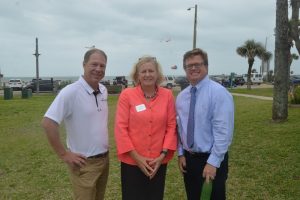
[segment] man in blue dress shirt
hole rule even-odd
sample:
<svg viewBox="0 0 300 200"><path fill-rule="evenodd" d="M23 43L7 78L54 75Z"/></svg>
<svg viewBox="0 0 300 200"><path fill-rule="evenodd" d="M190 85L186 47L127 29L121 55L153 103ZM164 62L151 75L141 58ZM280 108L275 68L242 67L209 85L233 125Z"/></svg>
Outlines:
<svg viewBox="0 0 300 200"><path fill-rule="evenodd" d="M208 72L208 60L207 53L201 49L196 49L186 52L183 58L183 64L186 76L190 83L189 86L179 93L176 103L179 140L178 147L178 163L180 171L183 173L186 192L188 200L199 200L201 195L201 189L204 181L208 182L212 181L212 188L211 199L220 200L226 199L226 195L225 184L227 179L228 169L228 149L231 144L234 126L234 105L232 96L223 86L216 82L209 79Z"/></svg>

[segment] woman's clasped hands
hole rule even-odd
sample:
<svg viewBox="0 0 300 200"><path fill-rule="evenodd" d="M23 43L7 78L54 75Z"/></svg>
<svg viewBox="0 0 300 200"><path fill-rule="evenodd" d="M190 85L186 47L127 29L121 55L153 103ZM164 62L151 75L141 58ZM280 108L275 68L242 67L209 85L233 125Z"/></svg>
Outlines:
<svg viewBox="0 0 300 200"><path fill-rule="evenodd" d="M142 156L139 154L134 150L129 153L132 158L136 161L137 165L145 175L149 177L151 179L155 176L165 156L164 154L160 154L158 157L154 158L149 158Z"/></svg>

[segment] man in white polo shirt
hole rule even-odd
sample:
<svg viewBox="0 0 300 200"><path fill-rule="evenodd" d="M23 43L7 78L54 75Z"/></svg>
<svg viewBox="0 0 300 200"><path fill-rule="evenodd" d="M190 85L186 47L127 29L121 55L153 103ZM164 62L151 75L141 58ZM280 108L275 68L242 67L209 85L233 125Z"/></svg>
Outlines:
<svg viewBox="0 0 300 200"><path fill-rule="evenodd" d="M47 111L43 119L42 124L45 130L49 142L58 156L69 166L70 172L70 177L73 187L74 199L95 200L103 200L107 181L109 168L108 147L108 130L107 125L108 117L107 90L99 81L104 78L107 60L107 56L102 50L94 48L85 53L83 63L84 75L79 78L79 80L61 90ZM59 126L63 120L64 122L67 135L67 148L65 148L60 139Z"/></svg>

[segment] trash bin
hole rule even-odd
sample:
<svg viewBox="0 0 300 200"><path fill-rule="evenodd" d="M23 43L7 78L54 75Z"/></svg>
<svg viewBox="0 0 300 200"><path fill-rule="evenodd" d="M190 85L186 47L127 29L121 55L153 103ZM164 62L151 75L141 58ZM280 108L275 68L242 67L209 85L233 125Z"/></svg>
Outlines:
<svg viewBox="0 0 300 200"><path fill-rule="evenodd" d="M4 100L8 100L13 98L13 89L9 87L5 87L4 90Z"/></svg>
<svg viewBox="0 0 300 200"><path fill-rule="evenodd" d="M27 90L29 97L32 97L32 89L27 89Z"/></svg>
<svg viewBox="0 0 300 200"><path fill-rule="evenodd" d="M23 88L22 91L22 98L24 99L32 97L32 90L31 89L27 89Z"/></svg>

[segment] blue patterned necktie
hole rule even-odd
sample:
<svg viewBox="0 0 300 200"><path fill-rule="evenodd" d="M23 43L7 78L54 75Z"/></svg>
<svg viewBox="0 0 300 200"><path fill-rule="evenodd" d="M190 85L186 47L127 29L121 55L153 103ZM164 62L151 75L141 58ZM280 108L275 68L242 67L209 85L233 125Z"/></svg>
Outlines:
<svg viewBox="0 0 300 200"><path fill-rule="evenodd" d="M191 98L190 103L189 114L187 128L187 144L189 148L192 148L194 143L194 126L195 122L194 119L194 115L196 99L196 93L197 89L196 87L192 87L190 91L191 93Z"/></svg>

